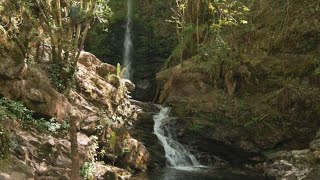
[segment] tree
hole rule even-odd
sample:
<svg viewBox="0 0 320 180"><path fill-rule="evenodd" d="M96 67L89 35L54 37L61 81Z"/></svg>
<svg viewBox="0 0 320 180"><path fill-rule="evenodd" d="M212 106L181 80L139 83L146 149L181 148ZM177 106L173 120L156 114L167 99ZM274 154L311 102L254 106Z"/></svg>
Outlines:
<svg viewBox="0 0 320 180"><path fill-rule="evenodd" d="M175 0L175 6L172 8L171 9L174 13L174 14L169 21L175 23L176 27L176 32L179 44L180 58L181 65L183 65L183 52L184 46L183 48L184 42L184 32L186 25L186 11L188 4L188 0Z"/></svg>
<svg viewBox="0 0 320 180"><path fill-rule="evenodd" d="M75 67L84 45L85 40L91 25L96 19L103 23L107 23L107 19L112 13L108 5L108 0L8 0L1 4L2 9L1 13L2 15L0 23L1 30L7 34L8 38L15 41L27 58L30 53L30 43L38 45L45 42L50 42L52 59L55 65L54 69L58 72L55 78L58 83L54 84L61 92L67 89L67 84L72 78L75 71ZM36 35L38 41L34 41Z"/></svg>
<svg viewBox="0 0 320 180"><path fill-rule="evenodd" d="M196 31L197 37L197 51L199 52L200 43L200 39L199 24L200 8L201 0L195 0L196 6L196 29L197 33Z"/></svg>

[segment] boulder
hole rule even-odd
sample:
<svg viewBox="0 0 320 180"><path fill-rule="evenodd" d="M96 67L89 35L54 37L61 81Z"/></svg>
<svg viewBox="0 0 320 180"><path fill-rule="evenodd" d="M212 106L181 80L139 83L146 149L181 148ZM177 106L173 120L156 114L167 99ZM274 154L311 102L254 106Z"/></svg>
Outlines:
<svg viewBox="0 0 320 180"><path fill-rule="evenodd" d="M1 46L2 46L6 49L5 51L1 51L0 56L1 61L0 68L0 76L4 77L8 79L21 79L25 74L28 68L27 63L26 65L25 59L22 53L14 42L9 42L5 43L2 41L0 45Z"/></svg>
<svg viewBox="0 0 320 180"><path fill-rule="evenodd" d="M318 140L315 140L311 142L310 143L309 145L310 149L315 150L320 150L320 139L316 139Z"/></svg>
<svg viewBox="0 0 320 180"><path fill-rule="evenodd" d="M273 153L274 154L267 156L273 161L265 163L264 164L264 169L267 175L273 177L277 179L288 179L292 180L301 179L305 178L306 176L310 176L310 172L314 174L313 170L314 168L314 158L312 153L309 149L305 149L303 150L285 151L281 151Z"/></svg>
<svg viewBox="0 0 320 180"><path fill-rule="evenodd" d="M101 61L100 61L91 53L82 51L79 57L78 62L79 63L88 68L92 68L90 69L95 70L96 66L101 65Z"/></svg>
<svg viewBox="0 0 320 180"><path fill-rule="evenodd" d="M118 73L116 72L116 68L115 67L111 65L106 63L104 63L100 64L100 65L96 67L96 71L98 75L104 78L105 78L109 75Z"/></svg>
<svg viewBox="0 0 320 180"><path fill-rule="evenodd" d="M133 92L135 90L135 86L131 81L127 79L123 79L123 81L125 85L125 86L129 92Z"/></svg>
<svg viewBox="0 0 320 180"><path fill-rule="evenodd" d="M140 142L135 139L131 138L126 140L125 141L125 148L126 148L124 156L121 161L123 165L129 167L133 169L142 170L142 171L146 170L148 165L150 156L148 151L144 145Z"/></svg>
<svg viewBox="0 0 320 180"><path fill-rule="evenodd" d="M208 79L206 75L200 73L194 72L185 72L181 67L181 65L179 65L159 73L157 75L157 81L162 89L159 99L160 103L169 102L179 100L190 100L199 98L208 93L213 89L208 83ZM186 64L190 64L187 61Z"/></svg>
<svg viewBox="0 0 320 180"><path fill-rule="evenodd" d="M131 177L131 173L126 170L125 170L108 165L106 165L102 164L98 162L96 163L95 164L95 168L96 178L99 180L121 180L128 179Z"/></svg>

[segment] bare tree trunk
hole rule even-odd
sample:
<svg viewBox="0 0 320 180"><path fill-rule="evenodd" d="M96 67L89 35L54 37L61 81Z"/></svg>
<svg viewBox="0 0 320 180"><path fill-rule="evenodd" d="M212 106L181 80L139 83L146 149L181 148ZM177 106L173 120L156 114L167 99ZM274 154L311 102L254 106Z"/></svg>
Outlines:
<svg viewBox="0 0 320 180"><path fill-rule="evenodd" d="M85 29L83 32L80 45L76 56L74 60L75 64L77 62L81 53L81 52L83 49L86 37L90 28L90 21L88 22L86 22Z"/></svg>
<svg viewBox="0 0 320 180"><path fill-rule="evenodd" d="M200 8L200 4L201 0L197 0L196 3L196 29L197 33L196 31L197 35L197 50L199 53L200 41L199 26L199 18Z"/></svg>
<svg viewBox="0 0 320 180"><path fill-rule="evenodd" d="M70 118L70 132L71 150L71 157L72 161L71 172L71 180L79 180L80 178L80 169L79 154L78 147L77 132L77 128L76 123L78 119L79 121L79 116L73 115L71 115Z"/></svg>

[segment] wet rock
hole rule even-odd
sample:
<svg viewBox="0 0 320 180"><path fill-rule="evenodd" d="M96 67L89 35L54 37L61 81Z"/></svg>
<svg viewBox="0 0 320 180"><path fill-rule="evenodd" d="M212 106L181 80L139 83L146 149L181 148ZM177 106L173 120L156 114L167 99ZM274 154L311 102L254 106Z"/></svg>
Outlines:
<svg viewBox="0 0 320 180"><path fill-rule="evenodd" d="M141 89L146 90L151 86L150 82L147 80L139 80L137 83L137 87Z"/></svg>
<svg viewBox="0 0 320 180"><path fill-rule="evenodd" d="M166 161L164 149L160 144L157 137L156 136L151 130L153 129L154 124L153 115L155 115L159 110L154 104L150 103L145 103L138 101L134 100L130 100L132 104L137 105L142 108L138 110L138 115L137 120L133 122L133 127L129 130L132 137L143 143L146 147L150 154L150 159L148 164L148 168L151 169L159 167L164 167Z"/></svg>

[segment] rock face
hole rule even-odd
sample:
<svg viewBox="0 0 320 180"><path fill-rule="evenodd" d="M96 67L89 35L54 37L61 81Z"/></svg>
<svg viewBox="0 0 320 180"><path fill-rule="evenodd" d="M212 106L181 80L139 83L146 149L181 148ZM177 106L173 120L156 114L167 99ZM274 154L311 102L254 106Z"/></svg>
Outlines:
<svg viewBox="0 0 320 180"><path fill-rule="evenodd" d="M39 69L29 68L25 61L25 60L21 53L17 49L19 47L7 45L9 49L7 52L1 53L2 62L0 66L0 94L8 98L24 102L30 109L38 113L43 115L52 117L56 117L59 119L67 118L68 112L72 109L67 99L61 94L56 91L52 86L45 72Z"/></svg>
<svg viewBox="0 0 320 180"><path fill-rule="evenodd" d="M36 112L37 116L54 117L60 120L67 119L69 115L76 114L80 117L77 123L79 130L78 137L80 157L80 164L82 165L86 162L93 162L96 145L109 146L109 140L101 138L105 129L111 129L115 131L120 128L129 127L137 118L140 107L130 104L128 92L133 91L135 87L133 83L127 80L123 80L115 75L116 71L115 67L102 62L90 53L86 52L81 53L75 76L76 88L71 89L67 96L58 92L51 84L46 66L50 61L44 60L39 64L36 63L29 67L16 46L6 44L8 51L0 53L0 57L2 60L0 67L0 95L13 100L22 101L27 107ZM63 138L40 133L35 130L11 129L13 133L12 138L16 145L13 149L14 156L16 163L23 163L30 167L28 171L17 174L15 169L8 169L8 171L1 171L0 178L10 179L14 178L19 179L26 179L30 178L43 179L69 179L71 163L70 154L70 140L68 136ZM145 146L140 142L130 137L126 142L128 142L128 150L119 160L123 167L138 170L146 170L149 163L149 153ZM116 179L122 179L130 177L131 173L113 167L100 164L96 176L107 177L111 175ZM91 135L97 136L99 140L98 142Z"/></svg>
<svg viewBox="0 0 320 180"><path fill-rule="evenodd" d="M125 123L129 123L137 118L136 107L130 104L129 99L127 85L132 90L134 86L129 81L118 78L114 75L115 67L102 62L93 55L86 52L81 53L78 65L78 70L75 76L79 92L74 91L70 93L71 99L73 99L72 104L82 111L83 122L81 125L82 129L86 129L88 131L95 131L92 129L101 119L97 113L101 110L98 108L103 108L102 112L104 121L105 121L119 127Z"/></svg>
<svg viewBox="0 0 320 180"><path fill-rule="evenodd" d="M145 170L147 169L147 167L149 160L150 156L148 151L144 145L140 142L135 139L131 138L125 140L125 145L127 149L128 152L126 152L122 160L122 163L134 169Z"/></svg>
<svg viewBox="0 0 320 180"><path fill-rule="evenodd" d="M18 131L13 136L16 145L13 149L14 154L18 157L20 163L27 164L31 166L35 170L31 171L34 178L39 179L57 178L68 179L71 165L71 161L69 153L71 152L71 145L68 139L56 138L52 136L45 136L36 132ZM80 163L82 164L87 161L92 161L94 157L92 153L87 149L92 149L93 140L83 134L78 133L79 147L80 159Z"/></svg>

